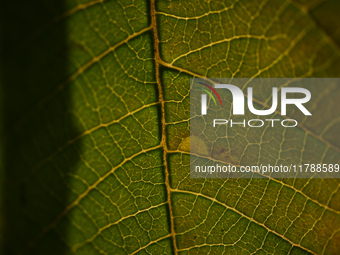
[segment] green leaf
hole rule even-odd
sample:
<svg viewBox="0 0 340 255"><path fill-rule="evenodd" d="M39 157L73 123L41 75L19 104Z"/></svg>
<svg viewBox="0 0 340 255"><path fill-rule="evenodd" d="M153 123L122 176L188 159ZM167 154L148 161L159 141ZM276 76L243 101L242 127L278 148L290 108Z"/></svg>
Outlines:
<svg viewBox="0 0 340 255"><path fill-rule="evenodd" d="M338 77L340 65L340 34L338 16L340 5L339 0L315 1L294 0L216 1L185 0L181 1L104 0L26 1L7 2L1 10L2 28L1 70L3 123L1 167L3 176L1 215L1 242L4 254L336 254L340 251L340 196L339 179L192 179L189 172L190 154L190 104L189 99L190 77ZM290 113L302 123L294 132L284 131L235 129L230 135L230 144L226 152L233 164L266 160L270 162L286 162L293 159L302 163L310 160L340 162L339 119L330 120L332 114L324 114L330 124L325 126L319 120L323 112L339 114L336 98L340 96L339 88L332 87L316 96L313 106L321 107L313 119L305 120L296 112ZM270 97L264 93L257 95L257 103L265 107ZM205 141L199 141L200 149L203 153ZM268 143L273 136L279 139Z"/></svg>

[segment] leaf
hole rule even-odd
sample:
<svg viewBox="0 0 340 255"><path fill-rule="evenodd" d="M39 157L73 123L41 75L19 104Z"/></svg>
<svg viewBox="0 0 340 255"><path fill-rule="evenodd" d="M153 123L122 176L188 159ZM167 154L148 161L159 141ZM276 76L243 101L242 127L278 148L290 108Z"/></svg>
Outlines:
<svg viewBox="0 0 340 255"><path fill-rule="evenodd" d="M190 133L189 78L194 77L338 77L340 64L338 13L339 1L280 1L194 1L88 0L6 3L2 11L3 37L1 69L4 132L2 150L4 181L1 224L2 232L0 240L6 254L339 254L340 196L338 179L191 179L189 172ZM304 121L294 134L281 131L278 141L268 144L263 141L274 135L267 130L257 134L236 128L229 150L233 163L238 166L246 153L250 162L269 155L269 161L288 160L293 154L301 158L301 162L308 160L304 155L339 162L340 142L338 135L339 123L337 119L326 128L316 121ZM317 96L318 105L327 112L338 108L337 104L329 99L339 94L339 88L332 88ZM269 96L265 94L258 95L258 102L265 107Z"/></svg>

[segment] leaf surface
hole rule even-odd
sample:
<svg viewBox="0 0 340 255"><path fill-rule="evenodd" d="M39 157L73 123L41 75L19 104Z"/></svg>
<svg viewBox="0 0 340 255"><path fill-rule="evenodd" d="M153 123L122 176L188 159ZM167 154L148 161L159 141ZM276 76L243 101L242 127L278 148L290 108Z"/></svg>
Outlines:
<svg viewBox="0 0 340 255"><path fill-rule="evenodd" d="M189 173L190 153L190 107L189 94L191 77L338 77L340 64L339 36L337 12L340 4L336 1L194 1L149 1L131 0L109 1L74 1L68 0L62 10L49 6L44 6L46 14L27 25L29 31L20 36L28 41L14 56L12 66L26 71L27 91L18 96L18 103L8 105L8 126L13 130L6 144L8 153L6 179L4 249L9 254L176 254L339 254L340 202L339 181L335 179L191 179ZM335 99L340 96L339 89L333 87L316 95L316 104L321 109L310 119L305 119L297 112L290 112L292 118L298 119L301 124L295 131L261 129L254 130L240 129L230 130L227 153L233 164L261 162L284 163L291 160L303 163L311 160L339 162L340 142L338 134L339 119L332 121L331 116L338 113ZM266 107L270 99L269 93L258 93L257 98L259 106ZM23 80L14 76L15 68L8 74L16 85ZM332 112L325 117L329 126L318 122L324 112ZM25 60L17 64L19 57Z"/></svg>

